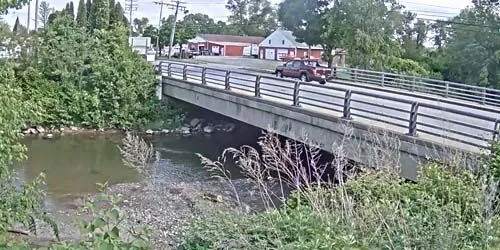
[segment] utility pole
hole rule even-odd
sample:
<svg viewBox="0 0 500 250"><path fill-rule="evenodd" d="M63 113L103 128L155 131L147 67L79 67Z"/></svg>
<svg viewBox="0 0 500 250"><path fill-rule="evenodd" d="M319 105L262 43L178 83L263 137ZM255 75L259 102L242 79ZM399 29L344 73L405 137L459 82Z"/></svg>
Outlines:
<svg viewBox="0 0 500 250"><path fill-rule="evenodd" d="M161 54L160 51L161 53L159 42L160 32L162 21L162 14L163 6L166 5L168 6L169 5L162 0L161 2L155 1L154 3L158 5L160 5L160 12L158 28L157 33L156 45L157 47L158 56L162 55Z"/></svg>
<svg viewBox="0 0 500 250"><path fill-rule="evenodd" d="M183 4L186 2L180 2L179 0L174 0L176 1L171 1L175 3L176 4L167 4L171 10L175 8L175 12L174 17L172 28L170 36L169 49L168 56L169 60L171 58L171 54L174 38L176 26L177 18L179 9L181 9L181 11L185 11L186 7L184 6L180 6L181 3ZM179 54L181 51L182 50L179 50Z"/></svg>
<svg viewBox="0 0 500 250"><path fill-rule="evenodd" d="M133 16L133 12L137 10L138 8L138 0L126 0L125 9L127 11L129 11L129 15L130 29L130 36L132 36L133 28L133 22L132 18Z"/></svg>
<svg viewBox="0 0 500 250"><path fill-rule="evenodd" d="M35 31L38 31L38 18L39 4L39 0L36 0L35 5L35 22L34 27Z"/></svg>
<svg viewBox="0 0 500 250"><path fill-rule="evenodd" d="M27 30L29 34L30 25L30 21L31 5L31 0L28 2L28 6L27 21Z"/></svg>

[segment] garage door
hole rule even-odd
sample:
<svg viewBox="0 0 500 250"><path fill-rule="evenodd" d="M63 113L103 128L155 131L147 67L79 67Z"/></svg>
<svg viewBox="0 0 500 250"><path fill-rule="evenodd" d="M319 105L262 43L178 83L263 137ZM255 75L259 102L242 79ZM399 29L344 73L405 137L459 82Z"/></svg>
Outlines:
<svg viewBox="0 0 500 250"><path fill-rule="evenodd" d="M277 59L275 57L275 49L265 49L265 59L269 60L273 60Z"/></svg>
<svg viewBox="0 0 500 250"><path fill-rule="evenodd" d="M278 49L277 52L277 59L280 60L284 57L288 56L288 49Z"/></svg>

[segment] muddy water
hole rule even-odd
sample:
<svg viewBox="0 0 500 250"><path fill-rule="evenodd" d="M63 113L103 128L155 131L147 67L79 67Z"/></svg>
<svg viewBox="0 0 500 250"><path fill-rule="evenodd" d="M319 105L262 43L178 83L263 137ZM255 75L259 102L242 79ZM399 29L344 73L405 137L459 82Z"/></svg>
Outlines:
<svg viewBox="0 0 500 250"><path fill-rule="evenodd" d="M140 181L140 177L135 171L124 166L117 147L123 135L119 134L103 134L99 135L67 135L48 140L44 140L37 138L26 138L24 142L28 149L28 159L17 166L21 179L32 180L41 172L46 173L46 187L49 203L58 204L69 197L96 191L96 183L102 183L107 182L111 184ZM173 135L146 137L144 138L152 142L155 148L159 150L162 160L168 167L184 168L191 173L195 172L202 178L206 178L207 174L201 167L199 158L194 153L199 153L214 159L227 147L237 147L243 145L255 145L260 132L257 128L239 124L233 133L217 133L209 135L204 134L187 136ZM234 171L234 177L238 177L238 171Z"/></svg>

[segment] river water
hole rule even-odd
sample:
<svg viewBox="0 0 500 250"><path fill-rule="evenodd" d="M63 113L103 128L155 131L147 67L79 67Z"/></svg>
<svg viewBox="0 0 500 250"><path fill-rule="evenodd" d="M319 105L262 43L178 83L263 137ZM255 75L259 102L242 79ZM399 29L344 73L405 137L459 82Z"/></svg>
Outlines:
<svg viewBox="0 0 500 250"><path fill-rule="evenodd" d="M49 203L57 205L70 197L87 193L95 192L97 188L96 183L102 183L107 182L111 184L131 182L138 182L140 178L136 171L124 166L118 150L123 134L100 134L66 135L47 140L34 137L23 139L28 149L28 159L16 165L22 180L32 180L41 172L46 173L46 188ZM202 168L199 158L194 154L198 153L215 160L226 147L238 147L242 145L255 145L261 133L259 129L243 124L239 124L232 133L218 132L210 135L204 134L185 136L172 134L166 135L144 136L161 154L162 162L167 162L167 167L184 168L190 172L199 174L200 178L206 178L209 174ZM238 177L238 172L233 168L234 177Z"/></svg>

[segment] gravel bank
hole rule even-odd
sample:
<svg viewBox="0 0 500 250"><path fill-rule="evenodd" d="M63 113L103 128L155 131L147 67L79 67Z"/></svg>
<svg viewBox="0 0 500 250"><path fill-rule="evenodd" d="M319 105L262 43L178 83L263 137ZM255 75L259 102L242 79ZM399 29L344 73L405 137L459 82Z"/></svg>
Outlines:
<svg viewBox="0 0 500 250"><path fill-rule="evenodd" d="M167 160L162 160L157 166L155 177L152 181L145 181L138 183L127 183L112 185L109 189L110 193L120 197L119 207L129 216L125 226L147 226L153 229L152 239L155 249L175 249L181 241L187 225L193 217L210 214L216 210L227 209L241 209L237 203L231 188L227 183L212 179L205 173L195 172L187 168L170 164ZM61 239L70 242L78 241L81 237L78 225L78 221L89 219L82 210L85 197L92 197L96 194L88 194L86 195L75 195L69 199L66 205L53 210L49 213L55 219L59 226ZM248 212L262 210L263 206L256 188L246 178L233 181L243 204L243 209ZM42 223L37 237L29 237L29 241L38 245L46 245L55 239L50 229Z"/></svg>

